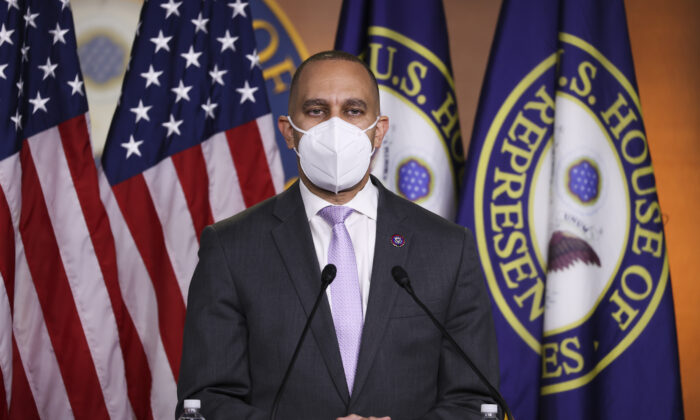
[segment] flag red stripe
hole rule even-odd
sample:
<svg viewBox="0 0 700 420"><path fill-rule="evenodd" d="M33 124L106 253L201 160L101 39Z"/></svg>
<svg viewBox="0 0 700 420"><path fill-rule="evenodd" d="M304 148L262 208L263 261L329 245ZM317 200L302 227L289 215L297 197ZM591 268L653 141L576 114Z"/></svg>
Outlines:
<svg viewBox="0 0 700 420"><path fill-rule="evenodd" d="M114 238L112 234L104 205L100 199L97 172L94 164L86 120L84 114L62 123L58 127L63 147L71 175L86 222L105 283L117 324L120 345L124 359L127 384L127 391L134 413L138 419L153 419L150 402L152 380L146 356L132 319L124 303L119 285Z"/></svg>
<svg viewBox="0 0 700 420"><path fill-rule="evenodd" d="M158 304L159 328L165 351L175 379L179 377L179 370L185 314L185 304L170 260L167 252L163 230L143 175L139 174L112 187L117 202L151 279Z"/></svg>
<svg viewBox="0 0 700 420"><path fill-rule="evenodd" d="M274 186L268 164L262 139L255 120L226 131L227 139L238 177L240 186L246 206L249 207L275 194Z"/></svg>
<svg viewBox="0 0 700 420"><path fill-rule="evenodd" d="M28 147L24 146L19 153L22 169L22 207L19 227L30 271L42 310L45 322L68 395L72 409L77 418L108 418L108 414L98 377L73 299L72 293L60 254L58 245L43 195L37 172Z"/></svg>
<svg viewBox="0 0 700 420"><path fill-rule="evenodd" d="M9 412L9 420L40 419L33 395L29 386L19 352L13 334L12 347L13 374L12 383L12 391Z"/></svg>
<svg viewBox="0 0 700 420"><path fill-rule="evenodd" d="M180 183L182 187L194 225L197 239L199 239L201 233L206 226L213 223L213 214L209 200L209 178L201 146L197 145L171 156Z"/></svg>

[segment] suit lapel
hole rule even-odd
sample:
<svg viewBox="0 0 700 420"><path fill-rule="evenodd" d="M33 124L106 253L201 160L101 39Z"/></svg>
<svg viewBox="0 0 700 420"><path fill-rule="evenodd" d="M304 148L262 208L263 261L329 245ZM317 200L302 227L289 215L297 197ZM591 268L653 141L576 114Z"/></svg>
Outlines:
<svg viewBox="0 0 700 420"><path fill-rule="evenodd" d="M308 317L320 289L320 273L318 261L315 251L308 222L297 183L279 196L275 208L274 213L282 222L272 230L274 240L289 274L294 288ZM327 299L323 299L311 325L311 330L329 372L337 390L343 401L347 404L349 400L349 393L346 382L332 317Z"/></svg>
<svg viewBox="0 0 700 420"><path fill-rule="evenodd" d="M391 276L391 269L398 264L404 266L411 242L411 233L402 222L404 216L397 205L397 198L387 191L374 177L373 181L379 190L376 237L372 272L371 277L369 298L362 335L362 340L353 390L352 399L356 399L365 383L388 322L399 288ZM397 246L392 243L393 235L401 235L404 239L403 246Z"/></svg>

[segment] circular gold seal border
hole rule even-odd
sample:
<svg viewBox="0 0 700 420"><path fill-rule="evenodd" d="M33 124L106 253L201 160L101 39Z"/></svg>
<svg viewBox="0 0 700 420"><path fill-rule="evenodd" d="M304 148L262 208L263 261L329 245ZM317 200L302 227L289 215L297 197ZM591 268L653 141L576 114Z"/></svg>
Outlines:
<svg viewBox="0 0 700 420"><path fill-rule="evenodd" d="M487 169L490 160L483 157L490 157L499 130L513 106L532 83L557 62L557 54L553 53L532 69L516 86L508 96L496 114L487 133L479 161L475 183L474 202L479 204L474 207L477 245L480 250L487 251L479 253L490 290L499 309L510 325L516 332L537 354L541 354L541 344L522 324L512 311L501 293L496 280L487 249L486 238L483 221L484 216L480 198L484 197L484 191ZM578 378L560 383L542 387L540 393L546 395L573 389L586 384L620 355L625 349L631 345L642 332L657 309L667 285L669 271L667 254L664 249L664 262L660 278L655 293L642 316L630 332L602 359L586 374ZM559 40L584 50L601 63L618 81L632 99L641 118L641 109L638 95L627 78L597 49L582 39L569 34L560 33Z"/></svg>
<svg viewBox="0 0 700 420"><path fill-rule="evenodd" d="M291 39L302 61L309 57L308 51L300 36L292 23L282 9L276 2L275 0L264 0L264 2L277 18Z"/></svg>

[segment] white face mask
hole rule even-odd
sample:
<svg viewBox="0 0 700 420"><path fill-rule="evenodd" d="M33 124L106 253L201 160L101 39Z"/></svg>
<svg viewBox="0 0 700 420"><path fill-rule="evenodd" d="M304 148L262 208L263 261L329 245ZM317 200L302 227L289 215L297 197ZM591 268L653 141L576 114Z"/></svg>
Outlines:
<svg viewBox="0 0 700 420"><path fill-rule="evenodd" d="M302 170L311 182L318 187L336 194L341 191L352 187L360 182L369 168L370 160L374 152L371 141L366 133L378 123L379 117L367 128L363 130L352 124L345 121L338 117L333 117L320 123L306 131L297 128L288 115L288 120L294 129L303 134L295 151L299 157Z"/></svg>

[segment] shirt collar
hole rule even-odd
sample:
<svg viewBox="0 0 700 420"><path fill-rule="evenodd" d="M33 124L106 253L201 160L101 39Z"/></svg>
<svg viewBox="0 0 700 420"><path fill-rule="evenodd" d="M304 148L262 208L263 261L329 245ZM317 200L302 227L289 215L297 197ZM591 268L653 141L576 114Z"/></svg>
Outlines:
<svg viewBox="0 0 700 420"><path fill-rule="evenodd" d="M354 198L343 205L351 208L357 212L362 214L371 219L376 220L377 216L378 194L378 188L369 180L363 188L358 192ZM308 221L311 220L321 209L333 204L323 199L311 192L301 180L299 180L300 191Z"/></svg>

